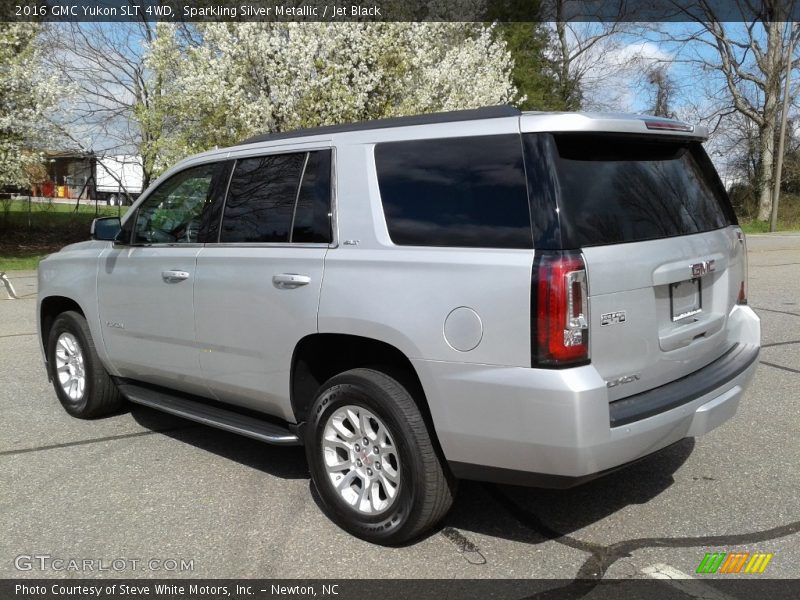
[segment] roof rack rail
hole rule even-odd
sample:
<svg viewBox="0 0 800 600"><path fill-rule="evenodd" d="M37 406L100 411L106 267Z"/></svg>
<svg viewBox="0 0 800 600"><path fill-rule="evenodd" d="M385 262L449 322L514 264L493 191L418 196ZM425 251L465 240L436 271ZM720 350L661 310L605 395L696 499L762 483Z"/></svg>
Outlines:
<svg viewBox="0 0 800 600"><path fill-rule="evenodd" d="M509 105L494 106L472 109L381 119L301 129L287 132L258 135L245 140L240 144L248 144L308 136L387 128L464 121L517 116L521 115L521 110Z"/></svg>

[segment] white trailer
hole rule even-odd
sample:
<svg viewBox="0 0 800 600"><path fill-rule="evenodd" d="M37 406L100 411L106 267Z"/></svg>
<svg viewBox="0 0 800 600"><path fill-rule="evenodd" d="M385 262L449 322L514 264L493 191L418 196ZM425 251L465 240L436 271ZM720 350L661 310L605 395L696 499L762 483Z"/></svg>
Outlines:
<svg viewBox="0 0 800 600"><path fill-rule="evenodd" d="M141 157L133 155L119 155L113 156L98 157L96 163L96 190L98 198L107 200L110 205L123 204L128 203L142 192L143 182L143 170Z"/></svg>

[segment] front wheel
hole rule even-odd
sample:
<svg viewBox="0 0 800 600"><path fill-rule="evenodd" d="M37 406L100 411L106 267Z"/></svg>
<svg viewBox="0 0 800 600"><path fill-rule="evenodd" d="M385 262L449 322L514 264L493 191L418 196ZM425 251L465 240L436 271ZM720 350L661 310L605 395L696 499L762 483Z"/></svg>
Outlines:
<svg viewBox="0 0 800 600"><path fill-rule="evenodd" d="M102 416L116 411L123 405L123 400L113 381L105 370L97 354L87 322L79 312L68 311L59 315L55 320L49 333L47 347L48 364L56 393L65 410L73 416L86 419Z"/></svg>
<svg viewBox="0 0 800 600"><path fill-rule="evenodd" d="M313 405L306 433L306 452L313 480L327 515L342 528L363 539L380 544L398 544L414 538L435 525L446 514L452 503L456 484L438 453L420 410L408 390L395 379L378 370L359 368L337 375L323 385Z"/></svg>

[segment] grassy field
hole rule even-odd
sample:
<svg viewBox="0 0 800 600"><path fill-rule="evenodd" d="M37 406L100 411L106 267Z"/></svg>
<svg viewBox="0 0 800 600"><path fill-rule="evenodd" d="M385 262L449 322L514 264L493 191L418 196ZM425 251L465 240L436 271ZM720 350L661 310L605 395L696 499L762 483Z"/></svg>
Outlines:
<svg viewBox="0 0 800 600"><path fill-rule="evenodd" d="M779 204L777 231L800 231L800 195L784 193L782 192ZM745 233L765 233L769 232L769 224L766 222L758 221L747 215L739 215L739 221Z"/></svg>
<svg viewBox="0 0 800 600"><path fill-rule="evenodd" d="M769 233L769 223L755 220L740 220L741 229L747 234L756 233ZM777 232L796 231L800 231L800 222L796 221L787 221L779 218L777 225Z"/></svg>
<svg viewBox="0 0 800 600"><path fill-rule="evenodd" d="M36 270L40 261L46 257L49 253L33 254L26 254L22 256L14 256L3 251L0 255L0 272L19 270Z"/></svg>
<svg viewBox="0 0 800 600"><path fill-rule="evenodd" d="M42 258L68 244L89 239L89 229L92 221L95 217L123 215L128 207L99 206L79 204L77 212L74 204L26 202L28 200L0 200L0 271L35 269Z"/></svg>

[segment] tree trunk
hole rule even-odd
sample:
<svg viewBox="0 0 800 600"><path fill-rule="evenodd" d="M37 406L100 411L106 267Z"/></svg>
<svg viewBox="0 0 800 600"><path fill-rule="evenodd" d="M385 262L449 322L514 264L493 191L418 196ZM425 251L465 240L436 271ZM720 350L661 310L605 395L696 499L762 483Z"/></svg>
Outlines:
<svg viewBox="0 0 800 600"><path fill-rule="evenodd" d="M759 153L761 158L760 165L758 183L759 205L757 220L762 221L769 221L771 215L774 153L775 122L774 117L771 119L767 119L764 127L761 127L759 133Z"/></svg>
<svg viewBox="0 0 800 600"><path fill-rule="evenodd" d="M758 183L759 204L758 221L769 221L771 216L772 198L772 191L774 183L775 140L777 116L779 111L784 48L782 33L784 24L777 20L765 23L767 35L767 49L764 59L766 64L763 70L765 75L763 91L764 95L763 122L759 130L760 161L761 165Z"/></svg>
<svg viewBox="0 0 800 600"><path fill-rule="evenodd" d="M565 110L569 110L571 106L571 96L569 87L570 71L570 54L566 30L566 25L563 19L563 1L557 2L557 14L556 29L559 42L559 52L557 74L559 89L559 94Z"/></svg>

